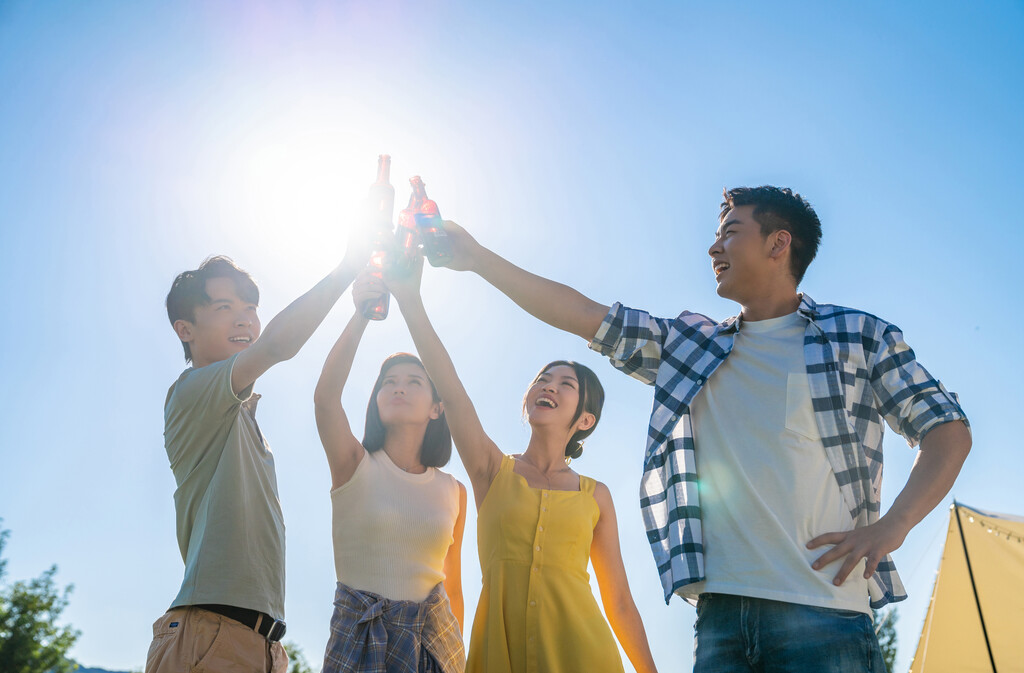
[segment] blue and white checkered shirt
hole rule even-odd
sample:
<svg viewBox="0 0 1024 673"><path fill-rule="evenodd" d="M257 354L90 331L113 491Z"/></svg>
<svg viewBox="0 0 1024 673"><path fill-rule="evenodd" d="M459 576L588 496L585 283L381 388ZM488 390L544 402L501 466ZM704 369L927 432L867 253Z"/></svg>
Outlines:
<svg viewBox="0 0 1024 673"><path fill-rule="evenodd" d="M818 305L804 294L797 312L807 320L804 341L804 354L817 427L844 500L857 528L879 520L882 471L882 418L914 447L932 427L954 420L968 421L955 395L948 391L919 364L897 327L863 311L832 305ZM705 579L700 505L690 405L710 376L729 355L742 321L737 316L720 323L702 315L685 311L672 321L615 303L606 316L589 347L608 357L615 367L655 388L655 399L649 425L640 495L642 514L667 601L682 587ZM872 608L905 599L906 593L888 554L868 582Z"/></svg>

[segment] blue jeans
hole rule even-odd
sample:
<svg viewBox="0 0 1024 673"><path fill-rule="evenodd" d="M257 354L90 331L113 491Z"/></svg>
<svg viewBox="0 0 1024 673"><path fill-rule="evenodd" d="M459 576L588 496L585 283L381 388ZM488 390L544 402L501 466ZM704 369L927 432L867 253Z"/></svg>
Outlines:
<svg viewBox="0 0 1024 673"><path fill-rule="evenodd" d="M704 593L698 599L693 673L885 673L886 669L870 617L865 613L723 594Z"/></svg>

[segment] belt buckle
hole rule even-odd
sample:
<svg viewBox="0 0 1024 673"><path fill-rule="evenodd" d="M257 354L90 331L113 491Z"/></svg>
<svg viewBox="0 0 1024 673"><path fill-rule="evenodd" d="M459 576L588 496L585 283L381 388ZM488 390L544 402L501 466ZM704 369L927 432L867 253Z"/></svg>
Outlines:
<svg viewBox="0 0 1024 673"><path fill-rule="evenodd" d="M275 619L268 632L265 638L270 642L277 642L282 639L286 632L286 623L282 620Z"/></svg>

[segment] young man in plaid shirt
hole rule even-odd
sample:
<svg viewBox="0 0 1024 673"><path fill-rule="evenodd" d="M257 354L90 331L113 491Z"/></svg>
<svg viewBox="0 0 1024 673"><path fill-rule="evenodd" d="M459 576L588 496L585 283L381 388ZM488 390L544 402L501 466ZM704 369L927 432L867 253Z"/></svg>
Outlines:
<svg viewBox="0 0 1024 673"><path fill-rule="evenodd" d="M888 553L900 547L908 532L947 495L972 445L967 420L957 400L918 363L897 327L863 311L817 303L796 290L819 245L822 227L810 204L789 189L765 187L726 190L715 241L709 250L720 296L740 303L740 315L721 322L687 311L669 320L620 305L600 305L571 288L520 269L485 248L454 223L445 223L455 249L454 269L474 271L537 318L586 339L618 369L655 387L641 487L641 509L667 600L676 593L697 606L694 671L884 671L870 610L907 597ZM880 516L883 420L921 450L905 486L885 516Z"/></svg>

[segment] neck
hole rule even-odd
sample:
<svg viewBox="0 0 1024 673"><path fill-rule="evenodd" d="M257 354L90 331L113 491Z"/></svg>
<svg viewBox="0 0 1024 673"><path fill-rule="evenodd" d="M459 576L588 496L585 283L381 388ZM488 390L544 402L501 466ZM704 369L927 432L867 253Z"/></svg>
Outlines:
<svg viewBox="0 0 1024 673"><path fill-rule="evenodd" d="M544 428L534 427L527 447L523 455L532 465L542 472L553 472L566 468L565 457L565 449L568 439L564 432L549 431Z"/></svg>
<svg viewBox="0 0 1024 673"><path fill-rule="evenodd" d="M774 290L768 287L765 291L746 298L740 302L742 307L742 316L744 320L757 321L780 317L795 312L800 305L801 297L792 286Z"/></svg>
<svg viewBox="0 0 1024 673"><path fill-rule="evenodd" d="M421 454L425 428L418 426L392 426L387 428L383 448L385 452L395 465L407 471L424 472L425 468L421 461Z"/></svg>

